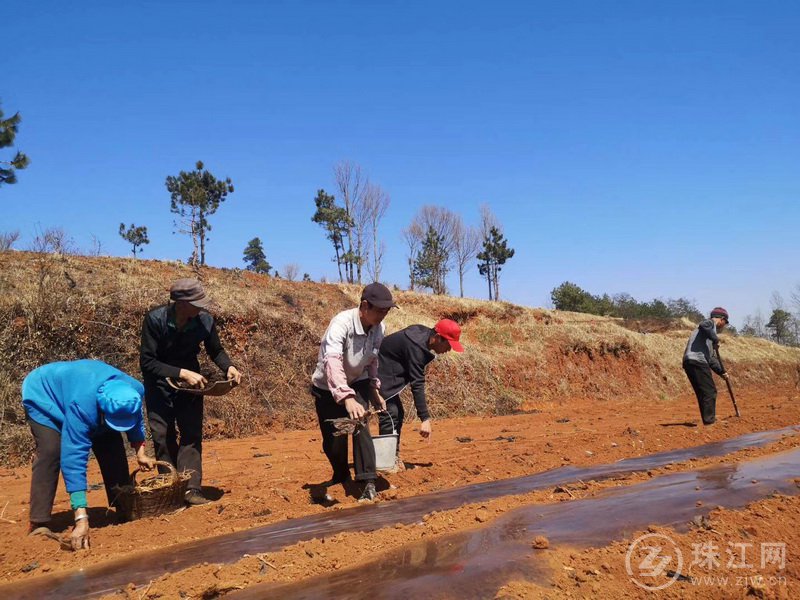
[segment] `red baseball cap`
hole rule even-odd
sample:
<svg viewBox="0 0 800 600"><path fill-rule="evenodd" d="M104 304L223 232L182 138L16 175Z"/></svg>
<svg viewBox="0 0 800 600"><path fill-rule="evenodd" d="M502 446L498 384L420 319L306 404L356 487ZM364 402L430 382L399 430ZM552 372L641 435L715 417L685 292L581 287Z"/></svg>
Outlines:
<svg viewBox="0 0 800 600"><path fill-rule="evenodd" d="M464 351L464 347L459 341L461 333L461 328L455 321L448 319L439 320L434 327L435 332L449 342L452 350L459 353Z"/></svg>

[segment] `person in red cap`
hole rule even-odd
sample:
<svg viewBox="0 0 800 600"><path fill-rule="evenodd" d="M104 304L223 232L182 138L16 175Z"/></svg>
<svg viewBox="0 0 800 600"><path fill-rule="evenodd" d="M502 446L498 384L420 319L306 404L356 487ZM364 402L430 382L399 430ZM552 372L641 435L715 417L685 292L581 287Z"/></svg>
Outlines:
<svg viewBox="0 0 800 600"><path fill-rule="evenodd" d="M378 372L382 393L386 400L387 412L379 414L380 431L381 435L401 432L405 414L399 393L410 384L418 418L421 420L420 435L426 439L430 436L432 428L425 395L425 368L438 355L452 350L461 353L464 349L460 342L461 328L454 320L442 319L431 328L423 325L413 325L385 337L379 351ZM398 438L398 458L396 462L396 469L405 468L399 457L399 436Z"/></svg>
<svg viewBox="0 0 800 600"><path fill-rule="evenodd" d="M729 322L728 312L723 307L715 307L710 314L710 319L702 321L692 333L687 343L683 358L683 368L695 392L699 407L703 424L710 425L716 421L715 411L717 391L711 372L713 371L723 378L728 380L728 375L723 369L716 353L719 343L718 333L722 331Z"/></svg>
<svg viewBox="0 0 800 600"><path fill-rule="evenodd" d="M198 357L201 343L209 356L229 380L241 381L241 375L221 345L213 316L207 310L212 304L198 279L185 278L173 282L170 291L170 303L151 310L145 317L141 334L140 363L145 389L145 403L157 460L169 462L179 470L192 471L185 499L190 506L210 502L201 492L202 463L203 396L176 391L167 384L166 378L181 380L194 387L204 386L208 381L200 372Z"/></svg>

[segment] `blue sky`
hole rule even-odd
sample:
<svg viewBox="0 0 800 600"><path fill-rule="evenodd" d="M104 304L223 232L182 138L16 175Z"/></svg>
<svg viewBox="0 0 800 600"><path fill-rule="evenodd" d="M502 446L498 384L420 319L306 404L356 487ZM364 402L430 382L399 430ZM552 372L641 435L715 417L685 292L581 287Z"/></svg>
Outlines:
<svg viewBox="0 0 800 600"><path fill-rule="evenodd" d="M17 146L31 157L32 165L19 174L20 184L0 188L0 230L20 229L24 249L39 227L63 226L84 249L96 235L106 253L123 256L130 250L116 233L120 220L148 226L151 240L144 258L187 258L192 248L187 237L173 234L165 176L190 169L199 158L219 177L231 176L237 190L213 217L207 260L214 266L239 266L246 241L259 235L273 267L295 262L315 279L336 274L328 241L311 219L316 189L334 190L332 166L342 158L358 162L393 198L382 232L388 246L384 279L406 285L406 252L399 233L422 204L445 205L476 225L481 204L487 203L498 217L516 254L501 275L503 298L527 305L547 305L550 290L567 279L594 293L628 292L640 300L683 296L695 299L702 311L723 303L737 322L760 307L767 314L773 289L787 297L799 282L797 233L800 221L800 5L794 2L597 1L573 2L327 2L30 2L17 5L0 41L4 62L0 96L5 113L23 113ZM486 287L474 268L467 277L467 295L484 298Z"/></svg>

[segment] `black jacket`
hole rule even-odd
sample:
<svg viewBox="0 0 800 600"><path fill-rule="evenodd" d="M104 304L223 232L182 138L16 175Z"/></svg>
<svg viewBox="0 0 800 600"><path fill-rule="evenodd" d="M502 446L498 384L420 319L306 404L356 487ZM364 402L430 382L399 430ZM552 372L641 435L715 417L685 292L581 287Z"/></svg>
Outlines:
<svg viewBox="0 0 800 600"><path fill-rule="evenodd" d="M428 340L436 331L423 325L412 325L404 329L385 337L380 346L378 366L378 377L381 383L381 393L384 398L390 398L400 393L410 383L417 413L420 420L427 420L429 416L425 395L425 368L436 356L427 347Z"/></svg>
<svg viewBox="0 0 800 600"><path fill-rule="evenodd" d="M684 354L683 363L691 363L708 366L717 374L722 375L724 371L718 358L717 351L719 340L714 322L710 319L700 322L698 328L693 331L687 343Z"/></svg>
<svg viewBox="0 0 800 600"><path fill-rule="evenodd" d="M198 372L200 368L198 358L201 342L209 356L225 374L232 363L220 342L212 315L203 311L196 317L190 320L181 332L177 330L174 321L174 309L169 304L152 310L145 317L142 330L140 353L140 366L145 384L154 383L167 377L177 379L182 368Z"/></svg>

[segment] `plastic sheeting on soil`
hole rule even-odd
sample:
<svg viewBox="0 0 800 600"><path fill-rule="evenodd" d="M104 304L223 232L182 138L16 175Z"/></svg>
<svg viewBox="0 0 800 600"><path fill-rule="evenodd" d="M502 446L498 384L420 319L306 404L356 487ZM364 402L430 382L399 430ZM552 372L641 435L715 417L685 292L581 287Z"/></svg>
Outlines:
<svg viewBox="0 0 800 600"><path fill-rule="evenodd" d="M603 492L600 497L547 505L535 505L517 509L501 517L489 526L472 532L460 533L405 547L377 561L344 571L288 585L262 584L225 596L231 600L278 598L284 600L370 598L401 599L419 597L437 599L490 598L507 581L521 578L545 583L548 569L531 555L531 541L538 535L545 535L551 543L567 543L574 546L603 545L652 524L684 527L695 515L706 515L713 507L737 508L774 492L794 494L799 492L792 479L800 474L800 448L791 451L754 460L658 477L646 482ZM701 501L704 508L699 508L696 501Z"/></svg>
<svg viewBox="0 0 800 600"><path fill-rule="evenodd" d="M79 570L34 578L24 582L0 586L0 599L39 599L45 597L56 597L60 599L96 597L113 592L131 583L142 585L166 573L175 572L203 562L230 563L240 559L245 553L253 555L272 551L309 539L328 536L347 531L370 531L399 523L408 524L418 522L426 513L452 509L465 504L484 501L508 495L521 494L581 480L601 480L629 473L651 469L693 458L718 457L747 448L764 446L785 435L798 435L800 427L794 426L781 429L747 434L719 442L623 460L610 464L584 468L563 467L533 475L466 486L401 500L316 515L167 547L159 551L127 557Z"/></svg>

